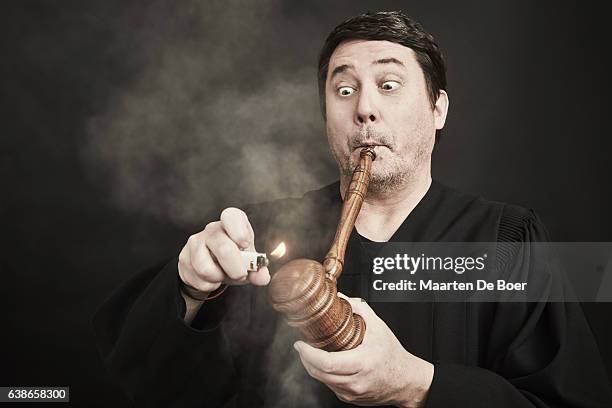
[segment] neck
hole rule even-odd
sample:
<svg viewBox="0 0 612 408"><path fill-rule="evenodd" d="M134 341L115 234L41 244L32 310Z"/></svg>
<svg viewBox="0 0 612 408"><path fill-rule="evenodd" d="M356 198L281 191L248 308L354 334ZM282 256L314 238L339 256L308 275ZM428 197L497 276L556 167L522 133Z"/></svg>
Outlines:
<svg viewBox="0 0 612 408"><path fill-rule="evenodd" d="M373 241L382 242L388 241L394 233L426 194L432 182L430 168L416 175L403 185L391 191L378 192L369 191L363 203L355 224L355 229L363 236ZM343 198L348 185L346 180L341 179L340 186Z"/></svg>

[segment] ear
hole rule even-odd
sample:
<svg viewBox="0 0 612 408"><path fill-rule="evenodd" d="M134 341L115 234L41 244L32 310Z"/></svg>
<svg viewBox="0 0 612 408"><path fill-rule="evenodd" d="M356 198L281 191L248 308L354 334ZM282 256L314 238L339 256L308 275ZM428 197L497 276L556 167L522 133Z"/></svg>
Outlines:
<svg viewBox="0 0 612 408"><path fill-rule="evenodd" d="M433 111L434 115L434 121L436 130L440 130L444 127L447 115L449 102L448 94L444 90L440 90L439 95L437 100Z"/></svg>

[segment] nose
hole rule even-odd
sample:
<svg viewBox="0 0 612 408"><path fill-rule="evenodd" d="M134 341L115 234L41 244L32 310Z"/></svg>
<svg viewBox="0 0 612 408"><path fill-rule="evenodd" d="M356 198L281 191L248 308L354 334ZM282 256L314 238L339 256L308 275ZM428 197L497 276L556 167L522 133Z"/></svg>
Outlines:
<svg viewBox="0 0 612 408"><path fill-rule="evenodd" d="M376 122L379 118L379 114L376 108L375 94L372 94L368 89L362 89L360 93L356 109L355 116L355 123L359 126L361 126Z"/></svg>

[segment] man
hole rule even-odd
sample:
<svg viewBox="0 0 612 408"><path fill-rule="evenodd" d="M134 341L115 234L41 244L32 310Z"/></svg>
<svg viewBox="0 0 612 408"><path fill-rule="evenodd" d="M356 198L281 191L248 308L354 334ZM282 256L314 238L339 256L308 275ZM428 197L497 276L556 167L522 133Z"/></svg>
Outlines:
<svg viewBox="0 0 612 408"><path fill-rule="evenodd" d="M114 294L94 319L100 350L108 367L138 404L150 406L310 406L387 405L407 407L474 406L611 406L612 396L592 337L578 305L567 303L366 303L355 297L368 297L361 284L370 270L362 247L370 241L387 242L529 242L547 239L545 230L532 211L456 192L431 180L431 156L437 133L443 128L449 104L443 59L432 36L399 12L362 14L339 25L327 38L319 60L319 86L329 144L339 168L340 181L301 197L221 211L218 221L209 222L203 230L191 236L177 259L138 275ZM376 146L369 190L348 245L345 270L337 285L366 323L364 342L353 350L329 353L302 342L269 306L264 287L271 280L267 266L249 273L242 264L240 250L268 249L283 239L290 251L284 258L322 259L333 237L344 193L363 146Z"/></svg>

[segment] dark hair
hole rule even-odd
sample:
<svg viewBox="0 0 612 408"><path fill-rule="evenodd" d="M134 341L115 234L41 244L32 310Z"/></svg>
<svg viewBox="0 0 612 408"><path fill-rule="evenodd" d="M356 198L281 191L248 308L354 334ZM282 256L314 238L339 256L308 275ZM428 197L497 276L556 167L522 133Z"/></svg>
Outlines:
<svg viewBox="0 0 612 408"><path fill-rule="evenodd" d="M318 71L318 79L320 103L323 115L325 118L325 88L329 65L329 61L334 51L340 43L349 40L384 40L396 43L410 48L415 52L416 58L424 74L432 107L434 107L440 91L446 89L446 67L440 50L432 35L426 32L419 23L412 20L399 11L390 11L388 12L368 12L349 19L343 22L332 31L327 38L319 56Z"/></svg>

